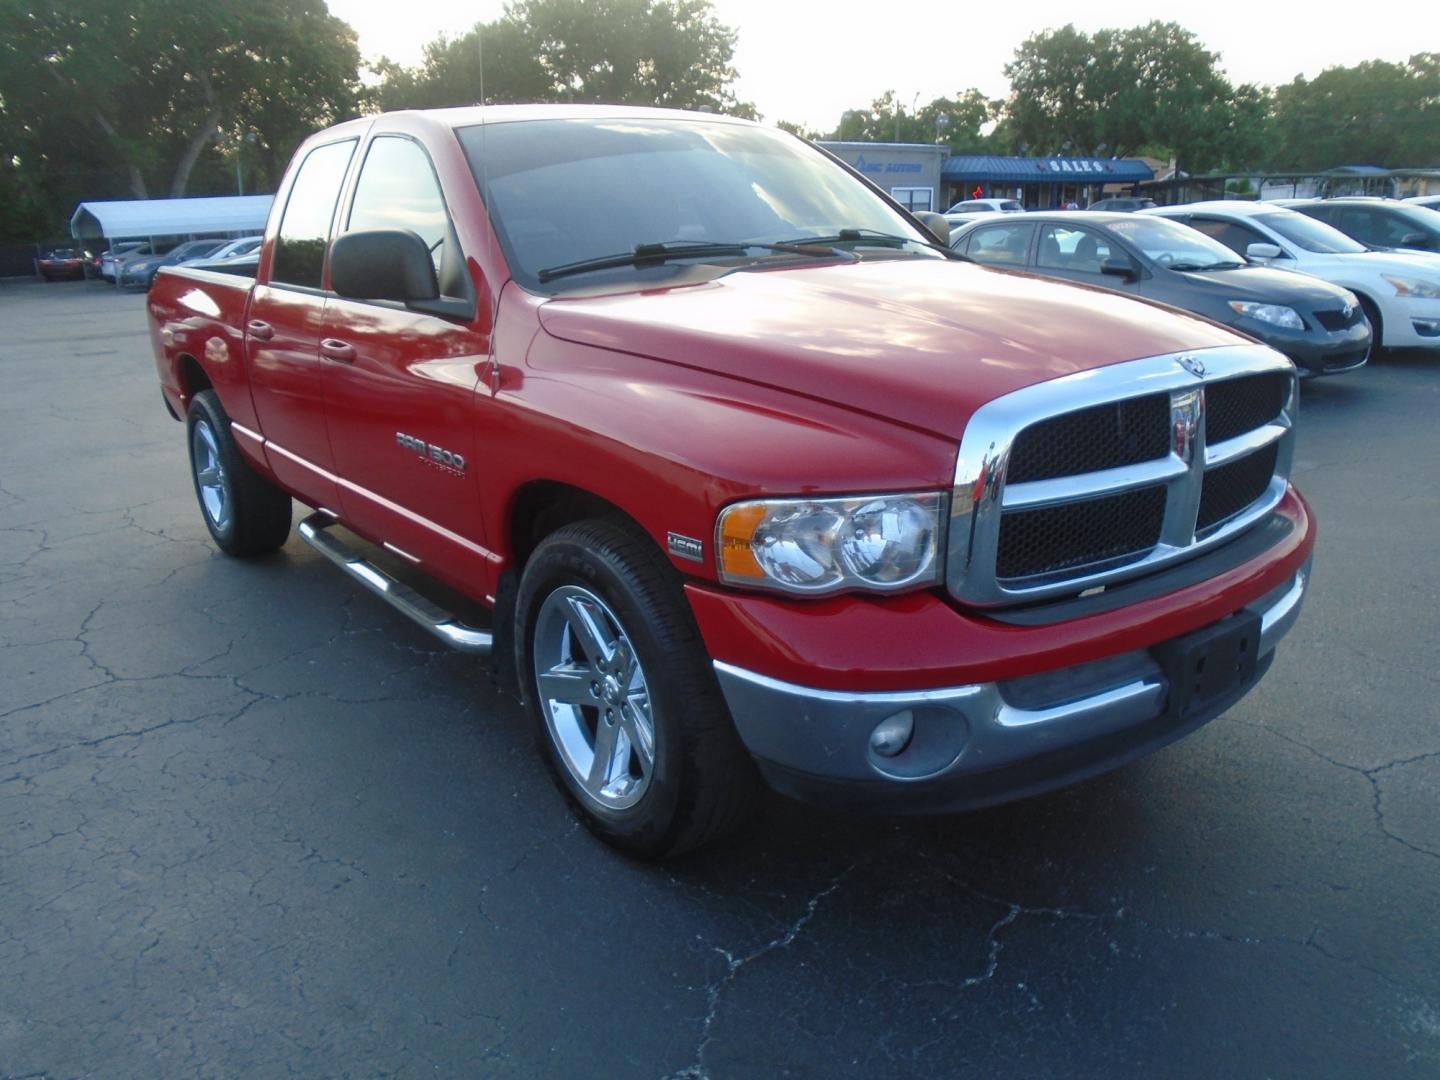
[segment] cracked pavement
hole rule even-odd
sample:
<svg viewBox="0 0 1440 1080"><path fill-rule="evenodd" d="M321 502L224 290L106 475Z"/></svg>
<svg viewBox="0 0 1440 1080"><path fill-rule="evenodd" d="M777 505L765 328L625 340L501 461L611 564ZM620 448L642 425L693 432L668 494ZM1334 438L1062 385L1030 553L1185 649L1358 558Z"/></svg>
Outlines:
<svg viewBox="0 0 1440 1080"><path fill-rule="evenodd" d="M1155 756L1066 792L964 816L914 821L840 817L775 799L736 840L664 868L613 856L573 823L534 754L527 720L470 659L445 651L292 540L276 557L240 563L210 546L187 477L183 433L159 404L141 298L92 283L0 284L0 773L0 1078L302 1076L922 1076L949 1075L1431 1077L1440 1073L1440 534L1440 357L1389 355L1356 374L1304 385L1296 477L1320 516L1321 536L1307 609L1259 689L1223 718Z"/></svg>

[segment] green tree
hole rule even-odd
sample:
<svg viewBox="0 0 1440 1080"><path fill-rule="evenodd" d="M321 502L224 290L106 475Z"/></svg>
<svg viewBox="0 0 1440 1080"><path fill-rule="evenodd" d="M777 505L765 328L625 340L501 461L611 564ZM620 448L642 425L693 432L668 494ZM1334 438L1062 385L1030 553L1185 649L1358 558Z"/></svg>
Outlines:
<svg viewBox="0 0 1440 1080"><path fill-rule="evenodd" d="M718 21L708 0L514 0L500 18L453 39L441 38L427 45L421 65L410 70L383 59L376 68L382 76L377 98L384 109L471 104L481 100L481 60L483 54L483 97L490 102L532 101L639 104L753 115L753 107L736 99L733 92L735 31Z"/></svg>
<svg viewBox="0 0 1440 1080"><path fill-rule="evenodd" d="M907 110L893 92L887 92L864 109L847 110L842 116L834 134L837 139L849 141L940 143L948 146L951 153L975 152L986 147L987 140L984 130L998 115L1001 102L989 100L978 90L971 88L950 97L937 98L918 108Z"/></svg>
<svg viewBox="0 0 1440 1080"><path fill-rule="evenodd" d="M1079 156L1131 156L1144 147L1166 147L1189 170L1217 167L1236 152L1236 135L1243 135L1240 156L1249 156L1258 140L1240 129L1263 115L1262 96L1254 87L1233 88L1218 67L1219 56L1205 49L1194 35L1176 23L1154 21L1131 29L1103 29L1090 36L1070 25L1027 38L1004 70L1012 85L1006 108L1005 138L1036 153L1073 154Z"/></svg>
<svg viewBox="0 0 1440 1080"><path fill-rule="evenodd" d="M1374 59L1351 67L1329 68L1311 80L1300 77L1275 90L1272 165L1278 168L1321 169L1344 164L1368 164L1421 167L1440 166L1440 53L1418 53L1403 64Z"/></svg>
<svg viewBox="0 0 1440 1080"><path fill-rule="evenodd" d="M42 215L55 222L79 197L186 195L198 175L227 187L225 152L250 146L258 182L273 181L295 143L307 132L355 112L359 95L358 57L353 30L329 14L322 0L110 0L103 4L65 0L36 5L24 0L0 0L0 136L9 170L21 176L31 192L41 191Z"/></svg>

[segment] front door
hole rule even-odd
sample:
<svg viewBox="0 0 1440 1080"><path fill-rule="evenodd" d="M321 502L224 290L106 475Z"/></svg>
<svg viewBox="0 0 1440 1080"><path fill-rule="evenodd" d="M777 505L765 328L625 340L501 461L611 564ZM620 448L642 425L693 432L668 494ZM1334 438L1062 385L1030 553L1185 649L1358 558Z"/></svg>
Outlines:
<svg viewBox="0 0 1440 1080"><path fill-rule="evenodd" d="M1045 224L1040 227L1035 262L1036 271L1040 274L1136 295L1139 291L1137 281L1113 274L1104 274L1102 263L1111 256L1129 258L1124 251L1101 232L1085 227Z"/></svg>
<svg viewBox="0 0 1440 1080"><path fill-rule="evenodd" d="M433 168L422 146L407 137L380 135L368 145L343 232L384 228L413 230L431 248L443 301L455 311L444 315L409 309L400 304L331 298L326 306L320 351L325 360L327 429L341 483L342 516L360 531L467 592L483 594L491 588L496 562L485 547L475 457L476 394L489 361L490 338L475 323L474 292Z"/></svg>

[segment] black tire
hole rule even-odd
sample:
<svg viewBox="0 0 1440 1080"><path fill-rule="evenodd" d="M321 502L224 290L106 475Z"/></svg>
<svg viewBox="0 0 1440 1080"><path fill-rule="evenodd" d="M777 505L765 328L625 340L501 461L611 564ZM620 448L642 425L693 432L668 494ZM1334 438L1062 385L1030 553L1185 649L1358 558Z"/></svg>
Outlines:
<svg viewBox="0 0 1440 1080"><path fill-rule="evenodd" d="M239 453L230 430L230 421L213 389L196 393L188 410L186 427L192 478L202 517L217 547L229 555L244 557L268 553L280 548L289 536L292 510L290 496L255 471ZM207 483L202 491L202 469L215 463L201 460L212 453L204 432L213 438L213 455L220 468L206 475ZM213 494L217 487L222 494L221 510L216 512L214 499L207 506L207 492Z"/></svg>
<svg viewBox="0 0 1440 1080"><path fill-rule="evenodd" d="M1370 354L1370 359L1376 359L1380 357L1384 348L1382 341L1383 331L1383 321L1378 309L1374 302L1364 295L1357 295L1364 316L1371 329L1372 339Z"/></svg>
<svg viewBox="0 0 1440 1080"><path fill-rule="evenodd" d="M600 839L634 856L655 859L676 855L716 839L742 825L762 804L764 789L753 761L738 737L676 572L648 537L623 522L591 520L561 528L544 539L525 566L518 590L514 636L517 670L541 754L555 782L577 816ZM653 761L637 803L620 809L601 805L570 769L547 721L536 669L537 627L546 601L559 591L579 588L601 599L634 649L648 693L648 719L653 731ZM598 742L601 702L596 705L592 737Z"/></svg>

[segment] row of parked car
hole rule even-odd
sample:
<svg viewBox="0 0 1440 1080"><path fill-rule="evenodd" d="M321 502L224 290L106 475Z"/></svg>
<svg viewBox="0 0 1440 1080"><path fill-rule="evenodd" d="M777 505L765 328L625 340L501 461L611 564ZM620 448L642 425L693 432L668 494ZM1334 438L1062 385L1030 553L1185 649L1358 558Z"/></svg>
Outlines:
<svg viewBox="0 0 1440 1080"><path fill-rule="evenodd" d="M262 237L251 236L238 239L211 238L186 241L160 252L148 241L128 241L115 244L98 255L77 248L63 247L49 249L36 262L37 273L46 281L81 278L93 276L128 287L149 288L160 267L190 264L202 261L216 263L246 256L258 251Z"/></svg>
<svg viewBox="0 0 1440 1080"><path fill-rule="evenodd" d="M1286 354L1306 375L1331 375L1361 367L1373 348L1440 348L1440 213L1422 200L1411 202L1365 198L1275 202L1215 201L1176 206L1138 208L1130 212L1087 211L1018 213L1005 206L952 225L951 247L978 262L1096 286L1189 310L1247 333Z"/></svg>

